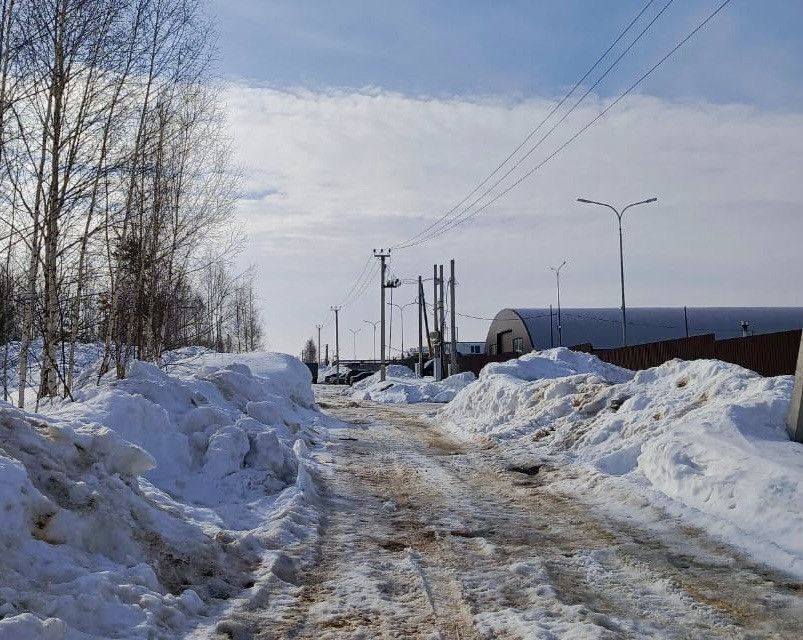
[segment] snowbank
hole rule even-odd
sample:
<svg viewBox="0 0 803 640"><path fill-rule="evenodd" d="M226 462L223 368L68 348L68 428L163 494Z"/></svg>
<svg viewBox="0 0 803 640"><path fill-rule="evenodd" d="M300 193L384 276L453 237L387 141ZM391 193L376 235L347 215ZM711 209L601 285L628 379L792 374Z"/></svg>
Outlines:
<svg viewBox="0 0 803 640"><path fill-rule="evenodd" d="M513 440L539 459L581 466L599 500L610 500L610 484L596 482L606 478L649 495L654 502L664 500L669 509L779 567L803 575L803 445L790 442L784 426L793 380L788 376L765 378L735 365L713 360L672 361L656 368L632 374L614 369L585 354L568 354L563 350L553 350L484 368L478 381L465 389L439 414L454 432L492 437L501 441Z"/></svg>
<svg viewBox="0 0 803 640"><path fill-rule="evenodd" d="M481 378L487 378L494 375L507 375L521 380L530 381L542 379L551 379L583 374L593 375L609 382L625 382L633 377L633 373L628 370L602 361L595 356L586 353L573 351L566 348L556 348L538 352L532 352L524 355L519 358L499 363L490 363L481 370Z"/></svg>
<svg viewBox="0 0 803 640"><path fill-rule="evenodd" d="M414 372L407 367L400 365L391 365L387 367L385 382L380 382L380 373L378 372L353 385L352 398L359 400L368 400L381 403L420 403L424 402L441 403L449 402L464 388L476 379L473 373L469 372L453 375L437 383L432 377L422 378L417 378Z"/></svg>
<svg viewBox="0 0 803 640"><path fill-rule="evenodd" d="M308 368L292 357L279 354L228 355L199 352L176 359L170 376L151 363L133 362L127 380L104 379L100 385L86 384L75 389L76 403L58 402L47 407L48 416L22 411L0 402L0 585L0 638L175 638L212 621L227 601L273 577L271 566L281 564L284 577L294 562L282 549L314 535L317 525L317 497L305 454L324 418L315 408Z"/></svg>

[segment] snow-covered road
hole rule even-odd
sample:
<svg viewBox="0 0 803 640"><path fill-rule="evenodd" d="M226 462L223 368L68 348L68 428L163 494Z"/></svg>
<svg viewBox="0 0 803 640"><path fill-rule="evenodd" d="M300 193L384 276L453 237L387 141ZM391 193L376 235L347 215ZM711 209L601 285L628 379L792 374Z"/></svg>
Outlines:
<svg viewBox="0 0 803 640"><path fill-rule="evenodd" d="M655 516L648 525L600 514L579 498L556 490L552 481L572 474L572 468L554 469L534 461L511 460L496 444L475 445L453 439L431 422L432 405L380 405L357 402L319 387L318 399L323 410L347 423L317 455L325 515L315 562L289 578L285 592L277 591L261 606L234 615L233 628L260 638L759 638L803 638L803 592L801 583L752 562L737 551L667 516Z"/></svg>

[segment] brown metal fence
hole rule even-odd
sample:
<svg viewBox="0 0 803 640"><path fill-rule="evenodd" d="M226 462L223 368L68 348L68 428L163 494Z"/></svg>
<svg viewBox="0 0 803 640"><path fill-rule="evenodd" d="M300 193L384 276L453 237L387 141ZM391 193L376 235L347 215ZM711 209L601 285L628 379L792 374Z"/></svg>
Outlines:
<svg viewBox="0 0 803 640"><path fill-rule="evenodd" d="M718 359L745 367L765 376L786 375L794 374L801 337L801 330L782 332L718 340L711 334L611 349L596 349L590 344L574 346L574 350L590 353L609 363L635 370L651 368L674 358L689 360L698 359Z"/></svg>
<svg viewBox="0 0 803 640"><path fill-rule="evenodd" d="M503 362L517 358L522 354L519 353L504 353L500 354L470 354L468 355L458 354L458 368L460 372L472 371L477 377L481 369L487 364L493 362Z"/></svg>

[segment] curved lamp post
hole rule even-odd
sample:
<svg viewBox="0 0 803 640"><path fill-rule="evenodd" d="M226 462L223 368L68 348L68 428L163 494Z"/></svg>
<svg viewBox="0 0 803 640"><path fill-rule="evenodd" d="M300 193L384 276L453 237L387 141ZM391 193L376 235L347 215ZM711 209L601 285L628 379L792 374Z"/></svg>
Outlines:
<svg viewBox="0 0 803 640"><path fill-rule="evenodd" d="M567 263L565 259L559 267L549 267L556 274L557 294L557 303L558 325L558 332L559 346L562 346L562 332L561 313L560 290L560 271Z"/></svg>
<svg viewBox="0 0 803 640"><path fill-rule="evenodd" d="M373 330L373 360L376 360L376 333L377 325L382 321L372 321L364 320L362 321L372 326Z"/></svg>
<svg viewBox="0 0 803 640"><path fill-rule="evenodd" d="M417 299L415 301L401 305L394 303L389 303L389 306L399 309L400 314L401 326L401 345L400 354L403 359L404 355L404 319L403 312L404 308L411 306L418 303Z"/></svg>
<svg viewBox="0 0 803 640"><path fill-rule="evenodd" d="M622 218L625 212L630 208L640 205L656 202L658 197L653 197L642 201L631 203L622 208L621 212L611 205L607 203L599 202L583 198L577 198L578 202L597 205L609 208L615 213L618 221L619 238L620 260L621 292L622 327L623 345L627 347L627 334L626 313L623 258L622 223Z"/></svg>

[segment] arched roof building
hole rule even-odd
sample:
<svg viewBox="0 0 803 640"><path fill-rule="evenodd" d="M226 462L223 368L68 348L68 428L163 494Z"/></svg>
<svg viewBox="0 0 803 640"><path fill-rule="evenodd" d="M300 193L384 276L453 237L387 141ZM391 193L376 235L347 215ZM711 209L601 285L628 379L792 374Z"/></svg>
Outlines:
<svg viewBox="0 0 803 640"><path fill-rule="evenodd" d="M742 336L742 322L747 322L751 333L762 334L803 328L803 307L721 307L717 308L687 308L688 335L714 334L719 339ZM558 320L556 310L550 314L549 308L508 308L500 311L493 320L486 339L486 353L526 352L558 345ZM597 308L575 309L561 309L561 334L563 347L590 343L597 348L610 348L622 346L621 309ZM686 315L683 307L673 308L627 308L628 344L638 344L686 337Z"/></svg>

